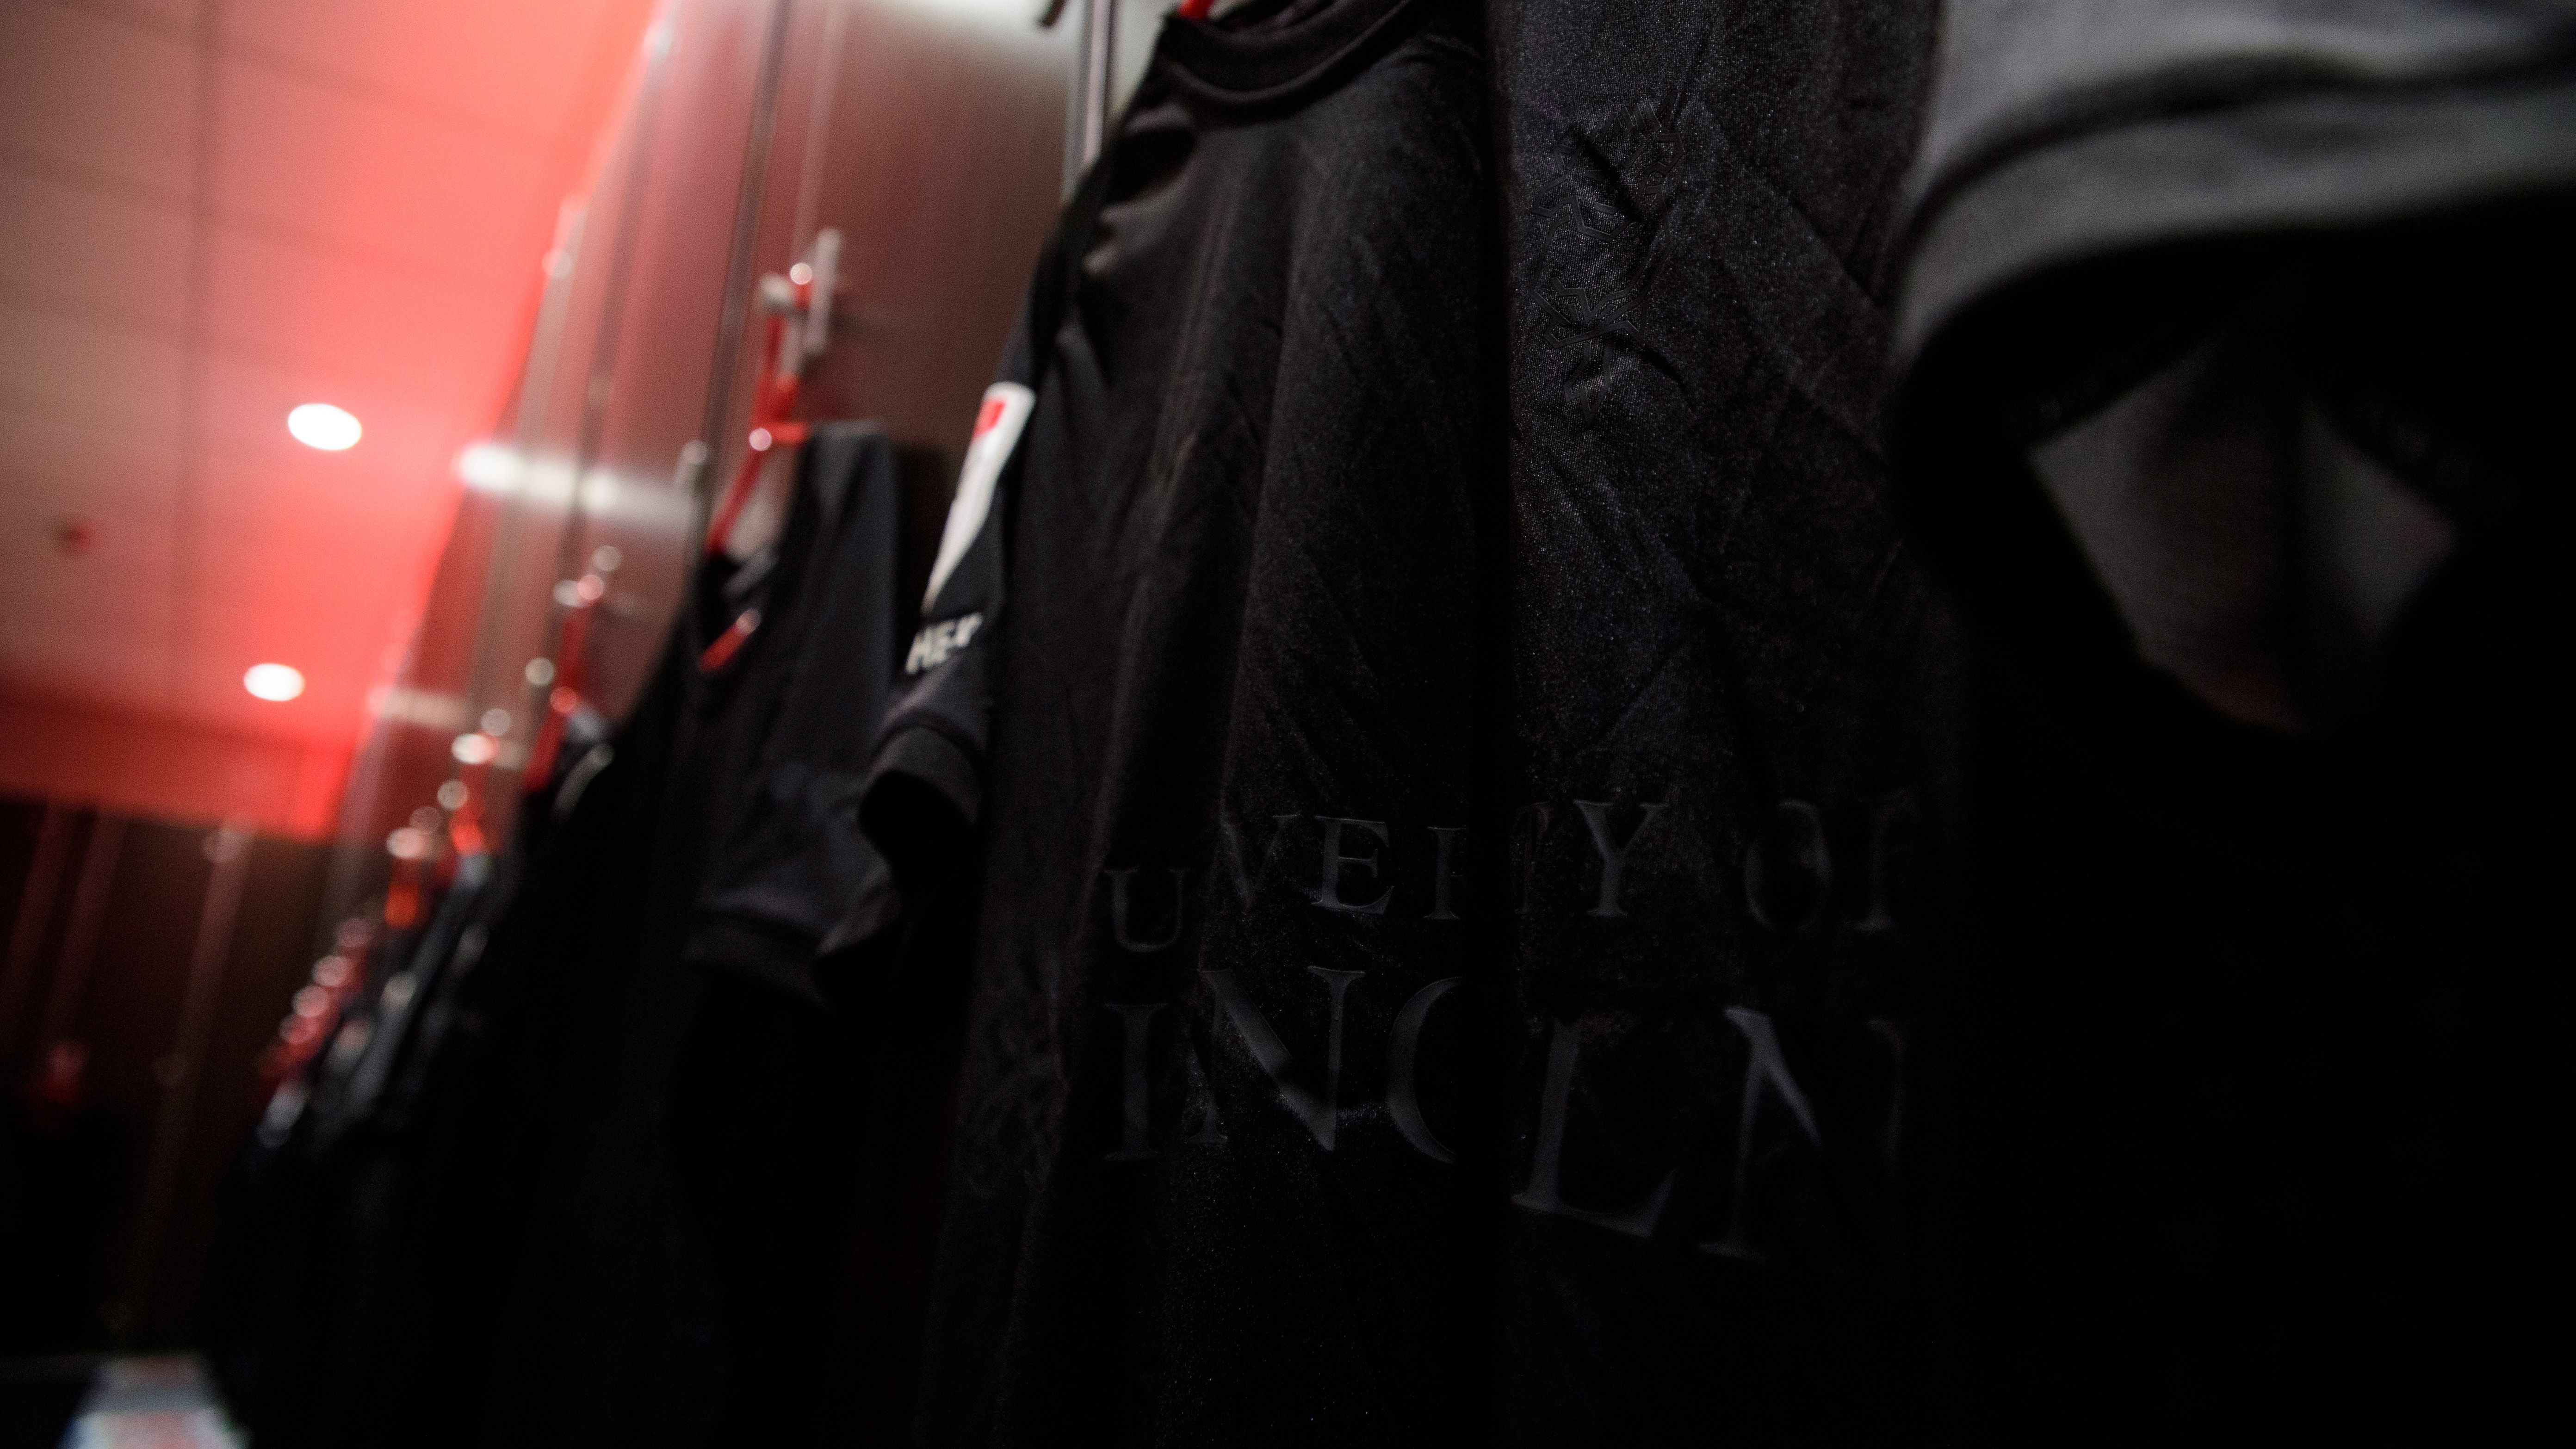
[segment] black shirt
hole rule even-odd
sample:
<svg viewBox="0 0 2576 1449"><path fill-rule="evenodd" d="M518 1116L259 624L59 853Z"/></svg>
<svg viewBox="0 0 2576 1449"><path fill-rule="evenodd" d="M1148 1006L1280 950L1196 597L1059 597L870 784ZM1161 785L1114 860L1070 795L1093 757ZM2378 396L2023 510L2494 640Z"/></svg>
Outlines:
<svg viewBox="0 0 2576 1449"><path fill-rule="evenodd" d="M594 895L571 906L581 920L554 1038L544 1045L560 1081L512 1270L509 1294L490 1338L483 1434L496 1443L697 1444L720 1429L729 1385L723 1271L685 1193L671 1128L672 1096L709 981L688 956L701 898L731 841L763 839L750 791L765 762L809 760L810 735L772 753L769 739L807 669L798 648L811 579L832 579L824 522L865 516L852 493L817 487L816 461L852 452L828 446L808 450L781 535L744 563L712 558L699 569L654 675L619 728L605 773L606 849ZM752 976L798 986L792 947L786 968L761 951L731 956ZM748 879L763 876L758 850L732 857Z"/></svg>
<svg viewBox="0 0 2576 1449"><path fill-rule="evenodd" d="M2562 706L2529 661L2566 654L2564 348L2576 305L2564 259L2576 231L2576 69L2565 7L2434 3L2340 7L2245 2L1951 6L1934 113L1908 189L1897 450L1913 533L1965 604L1976 646L1969 800L1945 971L1953 1121L1923 1263L1949 1317L1950 1383L1977 1417L2064 1411L2095 1437L2180 1437L2256 1423L2443 1426L2531 1411L2555 1379L2519 1326L2567 1288L2567 996L2546 887L2570 793Z"/></svg>
<svg viewBox="0 0 2576 1449"><path fill-rule="evenodd" d="M1443 1139L1433 1068L1389 1049L1433 1051L1422 1019L1470 968L1468 861L1493 850L1469 794L1478 732L1498 719L1476 667L1501 621L1478 607L1479 512L1500 490L1488 389L1489 207L1480 46L1460 6L1340 0L1167 24L1139 94L1048 256L984 421L1023 430L983 517L976 463L961 480L956 563L941 573L880 751L866 818L913 907L925 910L961 868L941 844L979 832L970 1012L920 1425L926 1444L1417 1442L1455 1437L1481 1300L1467 1265L1474 1200Z"/></svg>
<svg viewBox="0 0 2576 1449"><path fill-rule="evenodd" d="M1522 758L1510 865L1514 889L1502 1420L1508 1442L1620 1445L1847 1434L1908 1404L1906 1201L1923 1094L1928 842L1948 808L1952 624L1898 529L1879 437L1893 284L1892 217L1932 58L1931 5L1802 0L1720 5L1529 0L1492 6L1507 172L1515 727Z"/></svg>
<svg viewBox="0 0 2576 1449"><path fill-rule="evenodd" d="M779 662L748 731L758 743L729 834L715 849L687 949L688 959L711 969L736 972L818 1005L810 963L864 881L883 866L859 828L857 809L876 723L884 717L901 625L910 602L899 598L904 468L896 446L871 424L841 423L816 426L798 462L796 517L781 545L801 552L794 597L762 619Z"/></svg>
<svg viewBox="0 0 2576 1449"><path fill-rule="evenodd" d="M725 1379L713 1442L748 1443L846 1438L873 1374L850 1330L848 1256L860 1219L860 1189L885 1154L868 1105L872 1022L837 1022L817 994L810 962L862 883L885 868L860 831L856 807L876 723L882 719L908 600L901 599L904 457L873 424L817 425L799 458L793 511L779 546L789 553L761 624L771 650L756 666L770 682L748 705L743 727L752 758L725 835L711 851L684 956L707 973L670 1091L672 1136L683 1199L715 1285ZM901 1311L880 1291L866 1307L870 1322Z"/></svg>

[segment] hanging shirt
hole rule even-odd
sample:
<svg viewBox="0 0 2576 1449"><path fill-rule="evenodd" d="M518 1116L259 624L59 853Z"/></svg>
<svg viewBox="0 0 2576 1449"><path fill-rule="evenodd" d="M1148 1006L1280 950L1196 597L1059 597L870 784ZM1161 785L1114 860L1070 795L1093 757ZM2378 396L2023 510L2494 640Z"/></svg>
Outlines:
<svg viewBox="0 0 2576 1449"><path fill-rule="evenodd" d="M1890 222L1932 55L1930 5L1801 1L1685 6L1651 0L1526 0L1491 5L1506 173L1515 725L1522 760L1509 867L1514 890L1507 1238L1503 1267L1502 1436L1529 1445L1629 1445L1862 1436L1910 1404L1905 1208L1919 1142L1931 838L1949 803L1954 632L1945 606L1901 538L1879 435L1894 274Z"/></svg>
<svg viewBox="0 0 2576 1449"><path fill-rule="evenodd" d="M871 970L867 940L940 938L894 910L935 911L970 874L981 898L946 967L972 980L920 1423L924 1444L1442 1442L1467 1434L1464 1381L1483 1336L1483 1279L1470 1268L1484 1205L1460 1165L1458 985L1496 905L1469 877L1498 858L1473 785L1502 703L1480 672L1501 620L1478 590L1501 484L1489 392L1490 218L1480 44L1462 6L1393 0L1250 5L1218 23L1167 21L1141 89L1053 246L979 425L865 809L900 887L854 917L849 972Z"/></svg>
<svg viewBox="0 0 2576 1449"><path fill-rule="evenodd" d="M2567 654L2564 335L2576 322L2576 12L2564 4L1951 1L1926 133L1905 191L1897 458L1913 534L1964 603L1977 648L1966 833L1943 953L1951 1128L1919 1266L1947 1313L1945 1382L1979 1421L2068 1411L2096 1437L2179 1439L2250 1424L2418 1426L2477 1438L2484 1416L2543 1412L2558 1373L2521 1325L2567 1292L2569 1012L2552 892L2571 783L2560 692L2531 661Z"/></svg>
<svg viewBox="0 0 2576 1449"><path fill-rule="evenodd" d="M422 930L377 937L375 982L338 1040L283 1091L237 1169L210 1286L209 1355L233 1413L264 1442L292 1447L359 1441L390 1446L448 1444L470 1435L479 1416L488 1337L515 1276L518 1239L553 1100L563 1027L560 963L589 938L594 864L612 853L595 837L615 789L592 791L608 754L604 721L586 709L575 714L551 776L530 788L504 857L466 857Z"/></svg>
<svg viewBox="0 0 2576 1449"><path fill-rule="evenodd" d="M902 474L895 445L870 423L835 423L816 426L798 461L797 506L813 515L790 526L813 529L794 599L761 619L781 660L760 716L746 726L758 743L728 835L710 856L704 893L685 954L708 969L737 973L819 1006L809 972L820 945L869 875L884 868L859 828L857 810L876 722L884 717L900 628L911 602L898 598Z"/></svg>
<svg viewBox="0 0 2576 1449"><path fill-rule="evenodd" d="M716 1267L689 1216L670 1137L671 1094L707 982L684 955L715 854L743 821L742 803L789 679L797 621L822 519L813 488L800 486L779 538L739 564L718 557L702 563L668 637L659 666L617 731L601 785L613 785L596 893L578 905L582 931L553 973L555 1092L503 1310L487 1335L482 1436L491 1443L670 1445L701 1443L720 1421L728 1379Z"/></svg>
<svg viewBox="0 0 2576 1449"><path fill-rule="evenodd" d="M725 835L712 849L683 955L707 975L670 1088L670 1137L690 1225L714 1277L724 1372L715 1438L728 1444L839 1438L876 1371L848 1330L846 1309L895 1316L918 1333L885 1292L852 1293L846 1266L860 1223L859 1182L886 1155L867 1089L875 1056L901 1049L867 1022L836 1020L817 995L810 967L821 941L865 881L885 867L858 827L857 801L911 601L899 597L904 472L896 445L871 423L817 424L800 453L785 545L802 560L773 587L760 627L770 650L758 667L770 681L742 723L751 756Z"/></svg>

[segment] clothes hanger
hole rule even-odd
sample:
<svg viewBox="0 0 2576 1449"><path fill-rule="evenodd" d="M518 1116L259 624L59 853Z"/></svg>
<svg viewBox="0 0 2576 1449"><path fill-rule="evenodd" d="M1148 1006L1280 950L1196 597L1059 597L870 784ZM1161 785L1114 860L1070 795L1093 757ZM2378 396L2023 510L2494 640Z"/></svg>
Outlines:
<svg viewBox="0 0 2576 1449"><path fill-rule="evenodd" d="M756 375L745 456L710 521L704 547L707 558L721 553L754 492L768 453L780 446L793 447L805 442L810 426L792 416L799 395L803 366L826 347L841 244L839 231L829 228L817 233L808 259L795 263L785 275L771 273L760 278L756 297L768 320Z"/></svg>

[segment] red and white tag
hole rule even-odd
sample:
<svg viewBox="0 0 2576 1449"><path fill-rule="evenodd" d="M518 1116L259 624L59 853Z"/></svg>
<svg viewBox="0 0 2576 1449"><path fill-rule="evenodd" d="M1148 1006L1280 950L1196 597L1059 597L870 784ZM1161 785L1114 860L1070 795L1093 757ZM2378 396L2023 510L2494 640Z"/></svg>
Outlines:
<svg viewBox="0 0 2576 1449"><path fill-rule="evenodd" d="M984 395L923 600L922 611L929 614L942 587L980 533L990 509L998 477L1016 445L1036 400L1033 391L1017 382L992 383Z"/></svg>

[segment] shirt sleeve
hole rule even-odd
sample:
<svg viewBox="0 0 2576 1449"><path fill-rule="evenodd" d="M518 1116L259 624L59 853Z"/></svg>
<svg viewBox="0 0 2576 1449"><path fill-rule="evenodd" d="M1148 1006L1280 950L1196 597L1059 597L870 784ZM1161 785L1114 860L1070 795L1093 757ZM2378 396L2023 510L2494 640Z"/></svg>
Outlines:
<svg viewBox="0 0 2576 1449"><path fill-rule="evenodd" d="M921 608L919 628L905 649L888 711L876 738L859 808L860 823L889 868L872 874L823 948L826 958L846 959L891 943L911 902L921 901L963 873L984 806L992 692L990 662L996 630L1005 626L1007 522L1022 470L1021 446L1036 399L1028 316L1024 312L997 379L984 395Z"/></svg>

